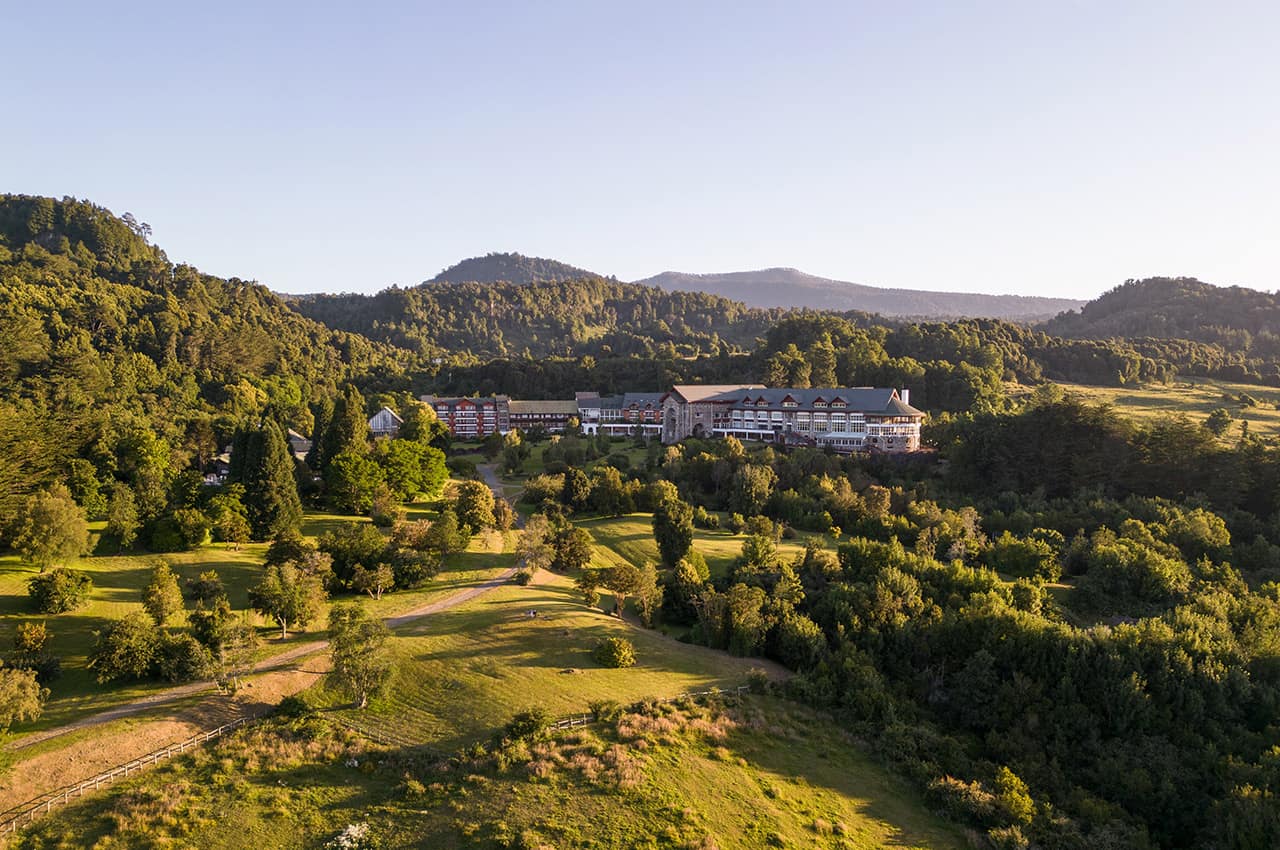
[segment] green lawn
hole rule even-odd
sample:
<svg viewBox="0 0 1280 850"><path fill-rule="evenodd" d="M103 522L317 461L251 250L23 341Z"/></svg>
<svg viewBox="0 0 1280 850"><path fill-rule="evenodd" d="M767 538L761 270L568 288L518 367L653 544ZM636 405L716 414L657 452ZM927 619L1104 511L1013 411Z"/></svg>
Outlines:
<svg viewBox="0 0 1280 850"><path fill-rule="evenodd" d="M520 710L541 705L557 716L586 711L592 700L612 699L625 702L649 696L666 696L713 687L735 687L745 682L747 671L761 662L731 656L676 641L653 631L637 628L585 605L567 578L543 572L537 584L525 588L513 584L401 630L392 642L396 671L390 693L366 711L350 715L397 741L429 744L432 748L449 750L485 736ZM639 662L635 668L620 670L601 668L589 655L599 638L617 635L634 642ZM344 698L318 685L310 695L317 703L332 707L345 705ZM539 616L530 619L526 612L537 609Z"/></svg>
<svg viewBox="0 0 1280 850"><path fill-rule="evenodd" d="M591 533L596 545L595 566L608 566L623 560L639 565L646 561L659 563L659 556L652 529L652 515L647 513L635 513L619 517L581 521L577 524ZM746 536L722 530L695 529L693 548L704 556L713 577L726 576L739 556ZM788 560L804 552L805 540L801 537L793 540L782 540L778 546L779 553Z"/></svg>
<svg viewBox="0 0 1280 850"><path fill-rule="evenodd" d="M242 733L53 813L18 838L15 848L168 846L301 848L320 846L351 823L368 823L382 848L436 847L675 848L957 848L965 846L958 830L935 818L909 786L871 761L836 723L808 709L771 698L751 697L726 711L688 706L638 734L605 723L570 731L505 768L488 760L444 771L407 752L382 750L340 729L329 731L278 721ZM323 717L347 718L403 746L425 745L427 752L451 752L487 739L518 711L541 706L555 717L586 711L593 700L632 701L742 684L758 660L732 657L636 627L585 605L567 577L543 572L528 588L510 584L397 630L390 643L395 663L390 692L359 713L322 683L306 693ZM588 522L602 560L655 557L648 514ZM421 598L453 591L510 563L513 555L484 551L480 538ZM636 645L637 667L619 670L599 667L589 653L600 637L625 636ZM722 570L741 547L741 535L698 531L698 547ZM383 598L378 613L408 606L410 594ZM787 541L784 553L800 551L799 543Z"/></svg>
<svg viewBox="0 0 1280 850"><path fill-rule="evenodd" d="M18 727L16 733L54 727L125 703L142 696L171 686L167 683L153 682L101 685L86 664L96 633L112 619L142 610L140 596L154 564L163 559L173 568L180 582L214 569L224 582L234 609L245 610L248 606L248 589L260 580L266 544L248 544L234 551L221 544L212 544L190 552L149 555L92 556L80 559L72 566L93 576L94 590L90 605L76 611L57 615L38 614L31 608L26 582L38 572L37 568L20 562L16 556L0 557L0 652L9 648L17 626L28 621L45 621L53 635L48 648L62 659L63 675L50 685L51 695L40 721ZM448 557L440 575L422 589L385 594L381 600L358 597L381 617L416 608L491 576L512 565L514 557L503 553L503 540L480 536L476 537L467 551ZM288 641L279 641L277 630L265 620L259 620L264 641L258 655L265 657L322 636L325 626L323 613L305 629L291 632ZM345 522L367 522L367 518L308 512L304 524L304 534L314 537ZM418 517L432 515L424 506L416 506Z"/></svg>
<svg viewBox="0 0 1280 850"><path fill-rule="evenodd" d="M72 566L91 575L95 586L90 605L76 611L57 615L34 613L27 594L27 581L38 573L38 569L11 556L0 558L0 646L8 649L17 626L28 621L45 621L53 635L48 648L62 659L63 675L51 685L51 697L39 723L21 726L18 731L59 725L83 715L100 711L127 701L159 687L152 683L106 686L97 684L87 666L87 657L95 639L94 634L111 620L141 609L140 594L150 577L152 566L160 556L97 556L81 559ZM226 583L233 606L240 608L247 606L247 589L260 573L263 545L247 546L235 553L218 545L203 548L195 552L164 555L181 580L211 569L217 570Z"/></svg>
<svg viewBox="0 0 1280 850"><path fill-rule="evenodd" d="M1250 432L1263 436L1280 436L1280 389L1199 378L1180 378L1168 385L1157 384L1135 387L1100 387L1067 383L1059 384L1065 389L1090 401L1111 403L1121 412L1141 421L1162 415L1184 413L1195 422L1203 422L1211 411L1217 408L1226 408L1237 421L1226 437L1238 437L1239 420L1249 421ZM1242 394L1250 396L1261 403L1255 406L1244 406L1238 400Z"/></svg>
<svg viewBox="0 0 1280 850"><path fill-rule="evenodd" d="M367 824L376 845L385 849L539 847L621 850L669 848L821 848L859 850L888 847L949 849L967 847L960 830L931 814L915 790L871 761L839 725L817 712L773 698L749 696L723 706L687 703L566 732L530 747L511 749L512 763L501 765L486 756L442 767L409 751L371 747L347 732L314 722L275 721L243 732L48 815L16 839L16 848L126 848L144 846L304 848L322 846L350 824ZM546 698L546 686L518 676L538 638L526 633L482 647L443 648L435 661L452 667L494 664L496 673L481 671L474 690L458 685L448 699L451 711L515 702L508 691ZM689 662L651 656L658 666L673 670ZM631 690L617 681L607 691L626 700ZM685 650L667 641L650 651L671 648L678 657ZM643 670L609 671L622 677L643 675ZM421 689L424 703L437 699L429 689ZM488 629L503 623L490 612Z"/></svg>

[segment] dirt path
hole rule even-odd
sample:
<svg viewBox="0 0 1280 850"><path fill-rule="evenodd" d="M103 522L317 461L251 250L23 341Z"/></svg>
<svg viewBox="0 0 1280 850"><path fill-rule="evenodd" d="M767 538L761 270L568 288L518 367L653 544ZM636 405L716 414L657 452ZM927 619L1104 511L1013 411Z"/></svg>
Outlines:
<svg viewBox="0 0 1280 850"><path fill-rule="evenodd" d="M0 778L0 812L51 790L92 777L108 769L247 714L255 714L313 685L327 670L328 658L318 657L329 645L324 639L300 644L256 663L242 690L234 697L220 692L207 681L170 688L54 728L31 733L10 744L11 750L18 750L74 732L136 717L136 723L107 734L88 735L63 747L25 759ZM384 620L388 627L393 629L464 603L509 582L516 571L513 567L486 581ZM172 716L161 718L137 718L149 711L190 700L191 704L177 708ZM490 487L501 487L491 465L479 467ZM302 660L312 661L303 667Z"/></svg>

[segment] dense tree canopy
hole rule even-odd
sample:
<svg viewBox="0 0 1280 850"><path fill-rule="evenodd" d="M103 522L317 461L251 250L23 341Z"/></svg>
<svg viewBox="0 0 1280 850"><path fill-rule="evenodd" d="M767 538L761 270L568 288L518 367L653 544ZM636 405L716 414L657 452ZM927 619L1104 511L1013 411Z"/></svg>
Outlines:
<svg viewBox="0 0 1280 850"><path fill-rule="evenodd" d="M500 259L489 264L526 273L524 283L436 283L369 296L321 296L286 302L256 283L215 278L169 261L139 224L82 201L3 196L0 212L0 542L47 570L28 582L33 602L51 615L83 605L92 587L87 575L59 566L88 549L87 520L105 520L107 546L158 550L256 538L273 541L251 604L286 632L318 618L326 591L379 593L423 584L479 530L513 519L482 482L463 482L431 523L403 523L398 501L442 495L448 434L414 395L431 391L569 398L575 390L650 391L681 382L910 387L912 404L929 412L928 451L909 457L842 457L816 450L703 439L626 454L604 439L567 435L540 450L545 471L527 480L524 502L538 512L518 542L524 565L567 571L594 602L602 586L697 642L739 654L767 654L796 672L785 692L837 714L946 812L1002 847L1277 847L1280 666L1280 448L1245 432L1235 438L1226 407L1202 426L1177 415L1138 423L1057 391L1051 380L1125 386L1190 374L1280 384L1277 296L1177 279L1134 281L1039 329L990 319L904 323L856 313L753 310L715 296L669 292ZM255 629L236 616L215 574L188 584L188 633L162 630L181 618L173 573L158 569L144 596L153 620L138 614L103 625L91 661L99 679L217 677L232 681L252 663ZM360 704L387 678L378 624L338 607L334 668ZM592 570L593 536L571 520L649 511L661 569L639 561ZM0 672L0 693L17 707L0 724L35 717L44 653L27 645ZM364 522L336 528L315 547L300 539L300 481L309 504L375 514L386 532ZM711 573L694 530L741 537L739 557ZM531 465L533 441L516 436L485 447L513 473ZM367 414L384 403L405 415L399 436L370 441ZM314 438L305 462L295 460L288 429ZM1011 381L1036 389L1028 395L1006 394ZM802 536L800 555L779 541ZM230 479L219 478L229 445Z"/></svg>

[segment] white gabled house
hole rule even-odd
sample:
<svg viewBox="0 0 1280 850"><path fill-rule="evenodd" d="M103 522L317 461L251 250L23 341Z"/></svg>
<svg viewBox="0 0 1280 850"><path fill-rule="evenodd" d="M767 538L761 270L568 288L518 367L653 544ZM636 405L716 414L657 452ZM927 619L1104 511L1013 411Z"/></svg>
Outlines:
<svg viewBox="0 0 1280 850"><path fill-rule="evenodd" d="M403 419L394 411L384 405L368 422L371 434L373 438L386 437L395 437L403 423Z"/></svg>

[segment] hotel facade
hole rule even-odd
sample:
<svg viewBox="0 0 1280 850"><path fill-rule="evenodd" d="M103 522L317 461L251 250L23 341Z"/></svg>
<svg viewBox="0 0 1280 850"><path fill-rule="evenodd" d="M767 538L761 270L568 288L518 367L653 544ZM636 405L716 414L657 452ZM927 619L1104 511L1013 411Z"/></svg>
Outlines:
<svg viewBox="0 0 1280 850"><path fill-rule="evenodd" d="M537 425L552 431L565 430L575 417L583 433L590 435L632 436L638 433L672 445L690 437L732 436L744 440L768 442L787 446L827 448L840 453L866 452L905 453L920 450L920 430L925 414L909 404L909 390L889 388L768 388L758 385L678 385L665 392L603 396L594 392L578 392L572 401L511 401L506 395L487 398L450 398L422 397L457 437L474 438Z"/></svg>

